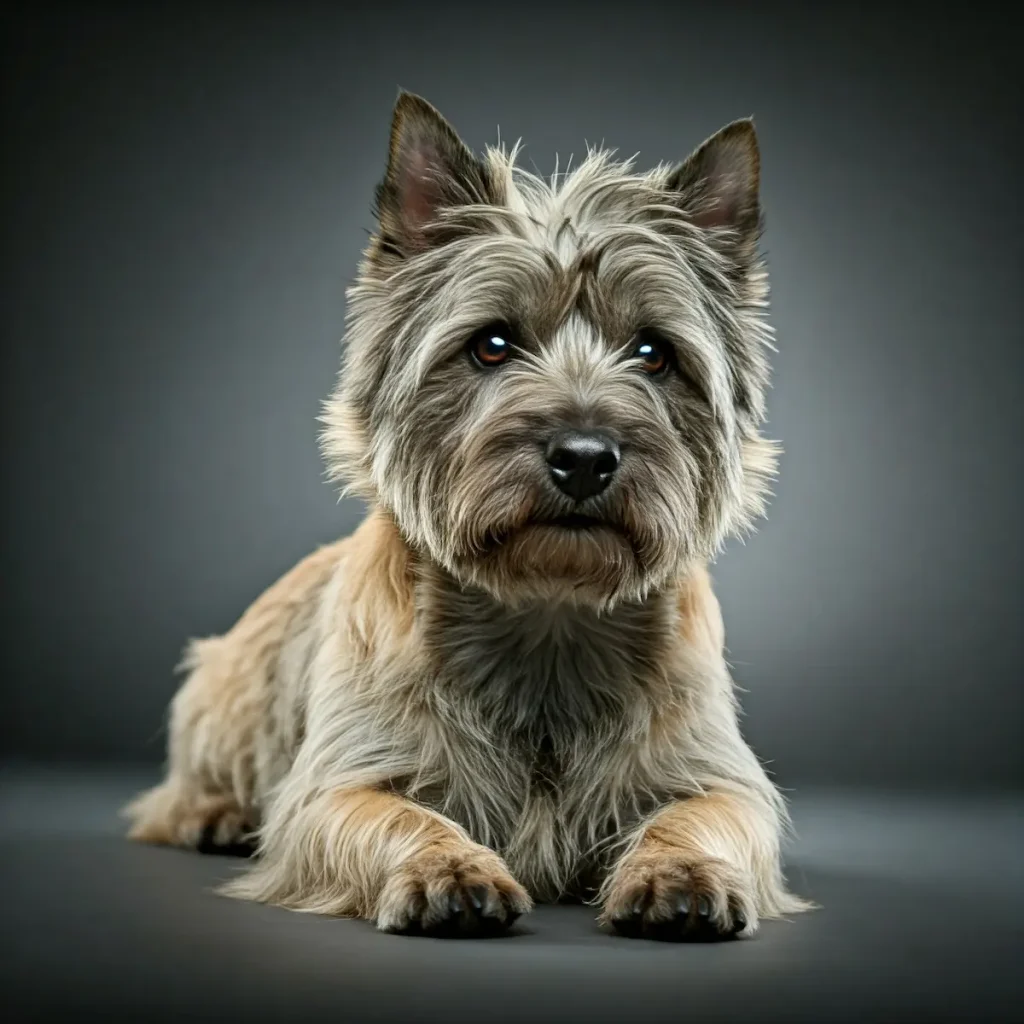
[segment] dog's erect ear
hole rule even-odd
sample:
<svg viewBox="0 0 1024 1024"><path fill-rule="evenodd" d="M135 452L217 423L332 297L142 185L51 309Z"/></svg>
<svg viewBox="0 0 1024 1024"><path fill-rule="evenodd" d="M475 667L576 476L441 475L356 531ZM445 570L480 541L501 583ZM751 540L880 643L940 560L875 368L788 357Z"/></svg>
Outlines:
<svg viewBox="0 0 1024 1024"><path fill-rule="evenodd" d="M377 189L376 211L381 227L381 245L393 256L411 256L437 243L443 236L443 228L438 216L445 207L488 201L487 170L460 139L452 127L432 105L414 94L401 92L394 109L387 172Z"/></svg>
<svg viewBox="0 0 1024 1024"><path fill-rule="evenodd" d="M761 215L759 195L760 163L758 142L752 119L743 119L731 123L709 138L670 174L667 184L670 189L678 193L682 205L696 225L709 232L712 244L726 255L741 261L753 255L761 227Z"/></svg>

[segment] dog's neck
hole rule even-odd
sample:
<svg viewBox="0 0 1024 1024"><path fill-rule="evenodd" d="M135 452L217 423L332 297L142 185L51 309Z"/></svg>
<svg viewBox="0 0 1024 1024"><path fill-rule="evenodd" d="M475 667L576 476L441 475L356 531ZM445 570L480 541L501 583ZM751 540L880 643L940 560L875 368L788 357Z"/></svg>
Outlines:
<svg viewBox="0 0 1024 1024"><path fill-rule="evenodd" d="M424 640L434 652L439 684L447 689L447 699L466 702L498 728L549 740L572 736L576 741L591 728L607 729L610 718L625 723L633 713L647 714L646 706L663 681L664 653L677 622L676 588L663 589L641 601L623 602L602 611L583 604L537 600L508 605L481 589L462 584L436 564L419 559L417 575L417 616Z"/></svg>
<svg viewBox="0 0 1024 1024"><path fill-rule="evenodd" d="M679 703L679 640L707 617L701 606L701 566L640 601L623 601L601 612L588 605L539 601L507 605L479 587L467 586L405 541L393 517L378 506L359 529L365 539L347 570L377 592L399 632L407 634L415 650L427 652L430 668L417 685L429 688L428 705L494 737L520 735L532 742L562 741L571 745L610 731L643 729L661 709Z"/></svg>

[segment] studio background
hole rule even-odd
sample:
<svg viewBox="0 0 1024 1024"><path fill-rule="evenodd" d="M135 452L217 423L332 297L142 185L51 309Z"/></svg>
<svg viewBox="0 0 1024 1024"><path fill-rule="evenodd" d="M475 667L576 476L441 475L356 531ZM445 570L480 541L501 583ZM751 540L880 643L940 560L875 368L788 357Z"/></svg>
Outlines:
<svg viewBox="0 0 1024 1024"><path fill-rule="evenodd" d="M346 286L371 226L370 197L384 166L390 113L399 85L428 97L474 147L524 137L526 163L546 172L601 140L646 166L680 158L728 120L753 114L759 132L777 349L767 431L786 447L770 515L747 544L733 543L714 568L749 738L783 783L993 788L1021 783L1021 304L1020 82L1004 24L977 7L955 20L896 6L882 21L843 4L829 8L516 4L515 13L428 5L299 5L43 5L6 17L4 62L3 467L3 751L11 758L57 761L159 762L173 667L186 637L225 631L263 588L316 545L351 531L363 512L324 482L315 421L338 368Z"/></svg>
<svg viewBox="0 0 1024 1024"><path fill-rule="evenodd" d="M1024 999L1024 834L1021 653L1022 226L1020 53L1010 16L994 5L710 3L292 3L31 3L3 8L0 437L0 624L0 984L14 1020L68 1020L92 1006L106 1022L146 1020L544 1022L784 1021L788 1024L1018 1020ZM363 512L325 483L316 420L339 366L346 287L365 243L399 86L426 96L474 148L523 137L527 165L548 173L601 140L646 166L683 157L725 122L753 114L759 132L777 351L767 433L786 447L769 516L745 545L734 541L714 567L748 738L791 797L798 836L786 859L791 886L823 908L790 922L768 922L752 941L701 946L631 941L601 933L592 906L537 906L504 941L460 943L382 935L371 926L216 898L211 890L240 866L231 859L127 843L117 808L160 776L167 705L179 682L172 672L187 638L226 631L260 591L316 546L352 531Z"/></svg>

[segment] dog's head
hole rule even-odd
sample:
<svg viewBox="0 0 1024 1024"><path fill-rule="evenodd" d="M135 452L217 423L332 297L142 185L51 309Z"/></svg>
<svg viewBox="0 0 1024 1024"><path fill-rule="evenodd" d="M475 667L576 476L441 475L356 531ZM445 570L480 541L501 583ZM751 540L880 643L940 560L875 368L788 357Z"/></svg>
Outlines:
<svg viewBox="0 0 1024 1024"><path fill-rule="evenodd" d="M751 121L735 121L708 140L682 163L639 174L607 153L592 151L578 169L546 181L517 169L514 155L493 148L477 159L432 105L403 93L394 112L388 168L376 195L379 225L350 293L343 371L325 412L324 449L331 469L350 489L389 509L409 543L465 583L479 585L507 603L533 597L603 606L646 595L697 559L712 556L725 538L761 512L774 466L774 448L759 436L767 378L766 278L757 251L760 226L758 147Z"/></svg>

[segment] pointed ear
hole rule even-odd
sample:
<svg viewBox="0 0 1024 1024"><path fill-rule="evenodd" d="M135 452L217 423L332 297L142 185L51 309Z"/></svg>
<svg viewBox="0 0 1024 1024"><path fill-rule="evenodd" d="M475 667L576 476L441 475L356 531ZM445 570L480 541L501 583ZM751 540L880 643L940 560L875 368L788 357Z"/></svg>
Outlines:
<svg viewBox="0 0 1024 1024"><path fill-rule="evenodd" d="M489 191L486 169L460 139L452 127L430 103L414 94L401 92L394 109L391 129L389 159L385 177L377 188L376 211L381 227L381 247L391 255L401 257L414 255L443 240L438 223L441 211L446 207L487 201Z"/></svg>
<svg viewBox="0 0 1024 1024"><path fill-rule="evenodd" d="M694 153L670 173L666 186L679 194L679 199L697 226L709 232L711 243L724 254L740 262L753 257L761 227L761 214L759 194L760 161L758 143L752 119L743 119L731 123L704 142Z"/></svg>

